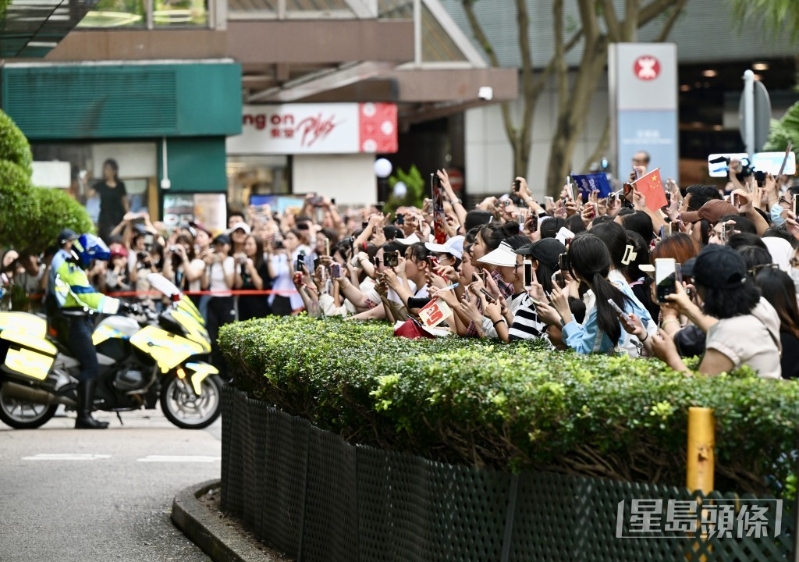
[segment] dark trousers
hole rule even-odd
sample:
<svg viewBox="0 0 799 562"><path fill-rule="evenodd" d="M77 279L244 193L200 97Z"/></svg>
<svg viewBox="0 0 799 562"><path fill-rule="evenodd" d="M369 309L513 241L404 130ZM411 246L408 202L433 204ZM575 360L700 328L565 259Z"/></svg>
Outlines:
<svg viewBox="0 0 799 562"><path fill-rule="evenodd" d="M69 331L68 336L69 347L75 357L80 363L81 367L78 378L80 382L98 379L99 369L96 351L92 341L93 322L91 317L83 316L68 316Z"/></svg>
<svg viewBox="0 0 799 562"><path fill-rule="evenodd" d="M219 334L219 328L224 325L235 321L234 297L213 297L209 299L208 308L208 312L207 329L212 342L212 351L211 356L212 364L220 370L220 374L224 377L226 376L226 365L217 342Z"/></svg>

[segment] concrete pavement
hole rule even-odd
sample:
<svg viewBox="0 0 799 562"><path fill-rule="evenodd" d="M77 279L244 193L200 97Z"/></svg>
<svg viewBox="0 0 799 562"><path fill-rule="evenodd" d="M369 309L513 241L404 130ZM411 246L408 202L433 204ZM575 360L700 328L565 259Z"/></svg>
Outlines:
<svg viewBox="0 0 799 562"><path fill-rule="evenodd" d="M175 560L190 562L209 561L208 557L175 528L168 517L175 493L192 484L220 477L221 421L203 431L182 430L173 426L157 411L122 413L123 427L114 415L100 413L97 417L111 422L110 429L98 431L74 431L74 415L55 418L39 429L27 431L13 430L0 423L0 559L4 562L103 562L112 560L149 562Z"/></svg>

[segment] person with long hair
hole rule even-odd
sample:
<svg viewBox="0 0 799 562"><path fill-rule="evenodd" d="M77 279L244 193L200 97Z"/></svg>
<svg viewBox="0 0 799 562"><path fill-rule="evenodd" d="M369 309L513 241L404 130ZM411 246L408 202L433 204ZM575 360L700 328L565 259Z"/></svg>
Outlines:
<svg viewBox="0 0 799 562"><path fill-rule="evenodd" d="M772 305L761 296L760 290L748 274L744 258L730 247L718 245L708 245L700 252L690 270L683 273L693 278L699 297L703 300L701 308L694 304L680 284L675 284L676 293L666 296L667 300L675 304L684 315L707 334L706 350L698 369L703 374L714 375L730 371L743 365L750 367L763 378L781 378L781 367L780 318ZM653 353L677 371L688 371L672 339L662 332L658 336L649 338Z"/></svg>
<svg viewBox="0 0 799 562"><path fill-rule="evenodd" d="M756 275L755 280L763 295L775 309L780 319L780 340L782 347L781 363L782 373L782 378L789 379L799 378L799 308L793 280L790 275L777 268L769 267L760 270Z"/></svg>
<svg viewBox="0 0 799 562"><path fill-rule="evenodd" d="M184 291L201 291L202 283L206 265L204 261L196 257L195 252L194 240L188 234L181 234L177 238L175 243L167 249L169 258L164 261L162 274L179 288Z"/></svg>
<svg viewBox="0 0 799 562"><path fill-rule="evenodd" d="M125 215L129 210L129 204L125 184L119 178L119 166L115 159L107 159L103 165L103 179L95 183L87 194L89 198L99 195L100 199L100 210L98 220L98 233L101 238L106 239L117 225L122 222Z"/></svg>
<svg viewBox="0 0 799 562"><path fill-rule="evenodd" d="M642 307L608 280L611 264L610 252L604 242L589 232L578 234L573 240L568 249L567 255L572 275L576 280L586 285L596 296L596 304L589 312L583 325L579 324L573 317L569 304L567 292L555 286L552 292L552 307L545 305L538 307L539 316L550 324L559 323L562 327L563 340L566 345L581 354L606 353L616 350L624 339L624 333L619 316L611 302L627 313L640 317L647 314Z"/></svg>
<svg viewBox="0 0 799 562"><path fill-rule="evenodd" d="M261 291L269 288L269 275L268 266L264 257L264 246L260 238L253 235L247 235L243 244L243 252L235 255L236 267L235 281L234 285L236 289ZM261 318L267 316L270 311L266 295L241 295L239 299L239 320L243 321L253 318Z"/></svg>

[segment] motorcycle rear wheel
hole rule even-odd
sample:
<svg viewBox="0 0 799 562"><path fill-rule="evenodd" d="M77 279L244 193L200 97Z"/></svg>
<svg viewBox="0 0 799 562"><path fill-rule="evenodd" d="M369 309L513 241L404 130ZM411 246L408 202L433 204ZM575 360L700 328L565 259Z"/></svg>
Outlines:
<svg viewBox="0 0 799 562"><path fill-rule="evenodd" d="M56 413L58 406L57 404L50 405L38 404L15 399L5 395L5 384L0 387L0 421L15 429L35 429L47 423Z"/></svg>
<svg viewBox="0 0 799 562"><path fill-rule="evenodd" d="M211 375L202 381L200 397L195 395L189 380L182 380L175 376L170 376L162 381L160 396L161 409L166 418L176 426L182 429L203 429L215 422L221 413L222 383L218 376Z"/></svg>

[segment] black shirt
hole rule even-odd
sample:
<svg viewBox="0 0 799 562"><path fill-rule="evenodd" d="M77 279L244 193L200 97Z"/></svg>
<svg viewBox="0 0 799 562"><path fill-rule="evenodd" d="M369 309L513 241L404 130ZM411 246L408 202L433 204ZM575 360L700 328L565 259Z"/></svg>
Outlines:
<svg viewBox="0 0 799 562"><path fill-rule="evenodd" d="M799 340L792 333L780 331L780 338L782 349L781 361L782 373L782 378L787 379L795 379L799 378Z"/></svg>
<svg viewBox="0 0 799 562"><path fill-rule="evenodd" d="M111 187L104 181L95 184L94 189L100 197L100 207L99 222L111 224L115 226L121 222L126 212L122 200L127 194L124 182L117 181L115 187Z"/></svg>

